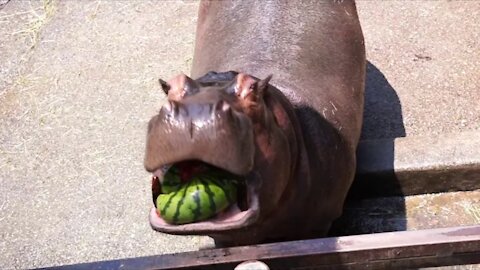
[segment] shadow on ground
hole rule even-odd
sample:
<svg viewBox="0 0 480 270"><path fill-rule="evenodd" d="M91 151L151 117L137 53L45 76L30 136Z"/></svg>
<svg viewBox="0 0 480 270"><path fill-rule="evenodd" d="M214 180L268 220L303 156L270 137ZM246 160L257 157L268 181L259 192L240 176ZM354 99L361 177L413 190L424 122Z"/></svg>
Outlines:
<svg viewBox="0 0 480 270"><path fill-rule="evenodd" d="M402 109L397 93L380 70L368 60L367 67L365 94L364 121L362 130L361 140L381 139L385 142L381 151L381 158L387 165L388 170L384 171L378 179L365 179L361 176L357 175L347 199L343 215L335 222L329 234L334 236L406 230L406 213L404 196L394 173L394 157L395 149L394 140L398 137L405 137L405 129L403 124ZM396 197L382 197L382 191L375 189L379 181L390 181L388 194L396 194ZM356 159L368 158L358 154ZM368 185L363 184L368 181Z"/></svg>

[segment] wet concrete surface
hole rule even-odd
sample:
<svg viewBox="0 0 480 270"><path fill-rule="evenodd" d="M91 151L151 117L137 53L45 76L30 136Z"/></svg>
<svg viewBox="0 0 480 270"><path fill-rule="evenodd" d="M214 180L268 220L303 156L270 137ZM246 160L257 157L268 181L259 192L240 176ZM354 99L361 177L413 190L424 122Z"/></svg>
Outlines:
<svg viewBox="0 0 480 270"><path fill-rule="evenodd" d="M159 254L193 250L210 241L207 237L173 236L153 232L146 219L151 203L149 177L142 165L145 134L147 121L158 109L164 98L157 84L158 77L168 78L180 72L188 74L192 58L198 2L194 1L4 1L0 5L0 269L18 269ZM387 138L474 130L479 128L480 106L477 101L480 75L477 69L480 63L478 22L480 9L480 1L389 1L383 2L359 1L358 6L366 41L369 64L367 106L363 138ZM408 213L416 216L409 221L413 227L423 214L417 206L433 203L432 199L419 197L406 200ZM464 222L461 218L448 220L431 218L435 227ZM437 209L443 216L448 210ZM443 202L456 202L451 198Z"/></svg>

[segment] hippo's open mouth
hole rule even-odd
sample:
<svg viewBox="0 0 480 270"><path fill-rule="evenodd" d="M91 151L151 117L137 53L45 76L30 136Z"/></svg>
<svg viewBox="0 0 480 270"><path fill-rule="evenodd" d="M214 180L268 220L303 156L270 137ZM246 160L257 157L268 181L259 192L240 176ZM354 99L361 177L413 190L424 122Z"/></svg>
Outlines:
<svg viewBox="0 0 480 270"><path fill-rule="evenodd" d="M151 225L157 231L175 234L212 234L245 228L258 221L259 215L259 193L263 175L255 163L257 149L254 124L264 118L262 112L267 110L261 101L271 76L261 81L247 75L233 72L221 73L211 72L195 81L182 74L167 82L159 80L168 100L156 115L149 121L144 164L146 170L153 174L152 188L154 204L149 217ZM202 172L202 167L209 169Z"/></svg>
<svg viewBox="0 0 480 270"><path fill-rule="evenodd" d="M176 234L196 234L226 231L245 227L256 221L259 212L257 187L249 176L237 176L227 171L198 160L188 160L164 165L152 173L152 195L154 204L149 217L152 228L158 231ZM210 211L212 207L220 207L218 200L213 201L211 196L221 197L221 195L227 193L223 186L221 194L217 194L213 191L207 190L208 196L193 196L196 200L190 198L191 194L186 194L189 190L194 190L194 195L198 195L200 187L207 183L207 177L214 182L227 181L225 185L234 186L232 199L220 211L212 212L209 216L199 220L193 219L187 222L177 222L179 216L187 219L196 215L200 215L200 211ZM173 192L168 193L166 184L167 176L180 181L179 187ZM199 185L195 187L193 181L198 181ZM220 178L232 178L233 175L235 179L217 179ZM172 175L172 168L176 169ZM192 200L191 204L187 200ZM207 205L202 208L203 204Z"/></svg>

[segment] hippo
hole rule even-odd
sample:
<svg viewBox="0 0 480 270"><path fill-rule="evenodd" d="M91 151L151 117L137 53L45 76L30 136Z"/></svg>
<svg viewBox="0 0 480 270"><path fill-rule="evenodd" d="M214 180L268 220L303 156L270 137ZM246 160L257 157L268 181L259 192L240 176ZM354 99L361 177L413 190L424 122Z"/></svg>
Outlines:
<svg viewBox="0 0 480 270"><path fill-rule="evenodd" d="M148 124L144 168L153 174L152 188L154 200L161 194L162 179L168 167L177 164L184 175L193 173L204 164L240 177L237 200L225 210L207 219L183 224L172 224L165 221L159 209L152 207L149 218L152 228L160 232L178 235L206 235L213 238L217 246L232 246L305 239L326 236L333 222L341 215L345 199L354 178L356 167L356 149L361 131L364 100L365 70L366 64L364 39L354 1L273 1L239 0L235 1L204 1L200 3L193 63L190 76L181 74L168 81L160 80L161 87L167 96L166 102ZM177 215L183 199L179 198L176 205Z"/></svg>

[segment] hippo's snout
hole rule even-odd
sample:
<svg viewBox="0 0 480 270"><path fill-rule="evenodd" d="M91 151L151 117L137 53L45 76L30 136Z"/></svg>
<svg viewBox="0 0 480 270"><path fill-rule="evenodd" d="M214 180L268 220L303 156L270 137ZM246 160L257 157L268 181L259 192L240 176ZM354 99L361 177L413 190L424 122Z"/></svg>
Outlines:
<svg viewBox="0 0 480 270"><path fill-rule="evenodd" d="M160 111L160 117L171 119L173 119L179 122L189 122L195 126L200 127L215 121L216 118L225 117L231 118L229 120L235 121L231 106L226 102L222 100L214 100L208 103L186 102L169 101L164 105L162 107Z"/></svg>
<svg viewBox="0 0 480 270"><path fill-rule="evenodd" d="M289 177L295 165L290 162L296 155L296 148L286 136L293 133L288 126L289 121L281 105L283 99L275 88L268 86L272 75L261 80L244 73L230 72L219 73L210 72L194 81L182 74L167 82L160 80L162 88L168 97L168 101L149 122L144 165L148 172L152 172L152 193L155 206L150 215L150 224L155 230L176 234L222 234L244 229L261 221L259 216L273 213L283 198ZM228 191L230 186L235 189L235 200ZM228 185L221 185L225 179ZM180 187L174 191L174 186ZM224 205L229 208L221 209ZM208 201L210 206L206 207Z"/></svg>
<svg viewBox="0 0 480 270"><path fill-rule="evenodd" d="M150 120L147 137L147 143L145 159L145 167L148 171L152 172L164 165L189 160L197 160L202 161L239 175L246 175L253 167L255 148L253 136L252 122L245 114L234 109L233 100L225 90L225 87L201 87L190 82L189 87L170 87L168 94L169 98L166 104L162 106L159 114Z"/></svg>

